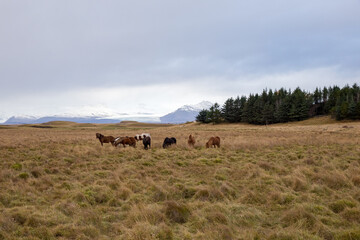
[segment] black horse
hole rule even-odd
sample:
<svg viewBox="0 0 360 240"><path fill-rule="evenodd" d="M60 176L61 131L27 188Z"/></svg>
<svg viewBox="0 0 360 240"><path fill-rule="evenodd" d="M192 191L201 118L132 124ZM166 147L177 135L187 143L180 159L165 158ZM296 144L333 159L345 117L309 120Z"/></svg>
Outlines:
<svg viewBox="0 0 360 240"><path fill-rule="evenodd" d="M143 138L143 143L145 151L146 150L151 147L151 138L148 136L147 136Z"/></svg>
<svg viewBox="0 0 360 240"><path fill-rule="evenodd" d="M166 137L164 140L163 144L163 148L165 148L171 146L172 144L176 144L176 138L172 137L170 138Z"/></svg>

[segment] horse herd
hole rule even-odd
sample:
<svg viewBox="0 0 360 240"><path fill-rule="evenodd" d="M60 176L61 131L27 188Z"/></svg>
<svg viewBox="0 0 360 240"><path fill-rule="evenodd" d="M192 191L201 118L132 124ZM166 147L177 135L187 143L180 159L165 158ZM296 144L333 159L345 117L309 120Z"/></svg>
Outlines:
<svg viewBox="0 0 360 240"><path fill-rule="evenodd" d="M136 146L137 141L141 141L142 140L144 147L145 151L151 147L151 137L149 133L145 133L139 134L133 137L121 137L105 136L99 133L96 133L96 137L100 142L103 147L103 143L111 143L115 148L119 145L123 145L124 148L126 145L131 146L135 148ZM215 147L220 147L220 139L217 135L216 137L211 137L206 144L206 148ZM176 138L172 137L166 137L163 142L162 146L164 149L172 145L176 145L177 141ZM188 145L193 148L196 142L194 137L190 134L188 138Z"/></svg>

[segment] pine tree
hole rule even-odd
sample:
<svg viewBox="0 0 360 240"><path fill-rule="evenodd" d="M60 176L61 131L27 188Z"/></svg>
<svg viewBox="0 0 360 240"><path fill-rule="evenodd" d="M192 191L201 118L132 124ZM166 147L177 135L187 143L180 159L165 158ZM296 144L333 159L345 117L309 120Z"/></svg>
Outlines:
<svg viewBox="0 0 360 240"><path fill-rule="evenodd" d="M353 94L355 103L359 103L360 101L360 87L355 83L352 88L353 88L354 93Z"/></svg>
<svg viewBox="0 0 360 240"><path fill-rule="evenodd" d="M203 110L202 109L196 117L196 121L199 122L204 123L208 123L210 122L208 118L209 114L209 111L204 109Z"/></svg>
<svg viewBox="0 0 360 240"><path fill-rule="evenodd" d="M248 97L247 112L247 122L253 124L257 121L255 121L256 117L255 108L255 103L257 99L258 94L254 95L250 94L249 99Z"/></svg>
<svg viewBox="0 0 360 240"><path fill-rule="evenodd" d="M247 98L244 96L240 97L242 98L237 97L234 101L235 115L235 122L242 122L243 120L242 118L246 102L247 102Z"/></svg>
<svg viewBox="0 0 360 240"><path fill-rule="evenodd" d="M233 98L230 98L226 100L223 106L221 111L225 121L232 123L236 122L236 111L234 102Z"/></svg>
<svg viewBox="0 0 360 240"><path fill-rule="evenodd" d="M325 86L322 91L322 102L325 103L328 99L328 90Z"/></svg>
<svg viewBox="0 0 360 240"><path fill-rule="evenodd" d="M214 124L220 123L222 120L221 112L220 107L218 103L215 103L209 110L209 118L210 122L212 122Z"/></svg>
<svg viewBox="0 0 360 240"><path fill-rule="evenodd" d="M273 123L274 119L274 110L273 105L271 105L268 103L267 102L264 106L262 113L262 123L267 125Z"/></svg>
<svg viewBox="0 0 360 240"><path fill-rule="evenodd" d="M348 107L347 118L355 120L356 118L357 120L357 110L355 101L352 99L351 99L349 104Z"/></svg>
<svg viewBox="0 0 360 240"><path fill-rule="evenodd" d="M274 100L274 94L272 90L270 89L268 93L267 101L264 103L269 103L270 106L271 104L274 108L275 101Z"/></svg>
<svg viewBox="0 0 360 240"><path fill-rule="evenodd" d="M281 99L281 105L279 107L278 111L276 113L276 117L279 123L280 122L288 122L289 120L289 114L291 106L290 97L288 96L284 97L286 98Z"/></svg>
<svg viewBox="0 0 360 240"><path fill-rule="evenodd" d="M288 117L289 115L289 121L297 121L299 119L299 115L298 110L295 105L296 104L291 104L291 106L289 110Z"/></svg>
<svg viewBox="0 0 360 240"><path fill-rule="evenodd" d="M360 100L356 105L356 119L360 119Z"/></svg>
<svg viewBox="0 0 360 240"><path fill-rule="evenodd" d="M313 95L313 100L314 104L318 104L321 100L322 96L321 95L321 89L320 91L317 87Z"/></svg>
<svg viewBox="0 0 360 240"><path fill-rule="evenodd" d="M336 86L332 87L329 87L329 91L328 98L327 102L326 102L324 107L325 113L329 113L334 114L334 109L336 109L337 105L337 100L340 96L340 88Z"/></svg>
<svg viewBox="0 0 360 240"><path fill-rule="evenodd" d="M263 105L262 97L256 94L255 97L255 99L253 107L253 123L256 124L263 124L263 118L262 114L263 110Z"/></svg>
<svg viewBox="0 0 360 240"><path fill-rule="evenodd" d="M340 112L340 118L343 119L347 118L348 114L348 102L344 101L341 105Z"/></svg>
<svg viewBox="0 0 360 240"><path fill-rule="evenodd" d="M248 99L245 103L241 116L241 120L242 122L246 122L249 123L249 101Z"/></svg>

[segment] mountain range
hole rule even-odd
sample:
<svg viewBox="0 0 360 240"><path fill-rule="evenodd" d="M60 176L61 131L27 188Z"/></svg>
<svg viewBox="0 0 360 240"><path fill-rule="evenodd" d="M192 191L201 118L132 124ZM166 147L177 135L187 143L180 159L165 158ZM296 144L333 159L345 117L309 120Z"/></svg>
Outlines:
<svg viewBox="0 0 360 240"><path fill-rule="evenodd" d="M160 117L154 116L150 114L139 114L132 116L123 113L121 114L113 114L85 113L73 115L69 114L60 115L52 116L43 116L39 117L29 116L13 116L8 119L1 124L9 125L14 124L36 124L48 122L53 121L70 121L80 123L117 123L121 121L126 121L130 120L142 122L153 123L171 123L175 124L188 122L190 121L194 121L199 112L203 109L209 109L212 105L212 103L208 101L204 101L194 105L185 105L170 113Z"/></svg>
<svg viewBox="0 0 360 240"><path fill-rule="evenodd" d="M175 124L187 122L194 121L199 112L204 109L208 109L213 105L211 102L207 101L202 102L195 105L185 105L181 107L175 111L165 115L161 117L160 118L161 123L175 123Z"/></svg>

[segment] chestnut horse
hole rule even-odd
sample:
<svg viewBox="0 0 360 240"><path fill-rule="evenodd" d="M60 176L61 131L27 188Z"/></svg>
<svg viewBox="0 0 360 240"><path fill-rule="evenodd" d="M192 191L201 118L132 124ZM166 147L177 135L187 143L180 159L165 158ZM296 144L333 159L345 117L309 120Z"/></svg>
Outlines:
<svg viewBox="0 0 360 240"><path fill-rule="evenodd" d="M134 137L123 137L125 138L120 138L116 141L115 146L119 146L117 145L122 144L124 148L126 144L127 145L131 146L135 148L136 146L136 141Z"/></svg>
<svg viewBox="0 0 360 240"><path fill-rule="evenodd" d="M96 133L96 138L98 138L102 146L103 146L103 143L111 143L114 147L115 138L112 136L105 136L99 133Z"/></svg>
<svg viewBox="0 0 360 240"><path fill-rule="evenodd" d="M190 134L188 140L188 144L190 147L194 147L195 143L196 142L194 137Z"/></svg>
<svg viewBox="0 0 360 240"><path fill-rule="evenodd" d="M216 137L211 137L207 143L206 144L206 148L213 147L213 145L216 149L216 145L219 149L220 145L220 139L217 135Z"/></svg>

